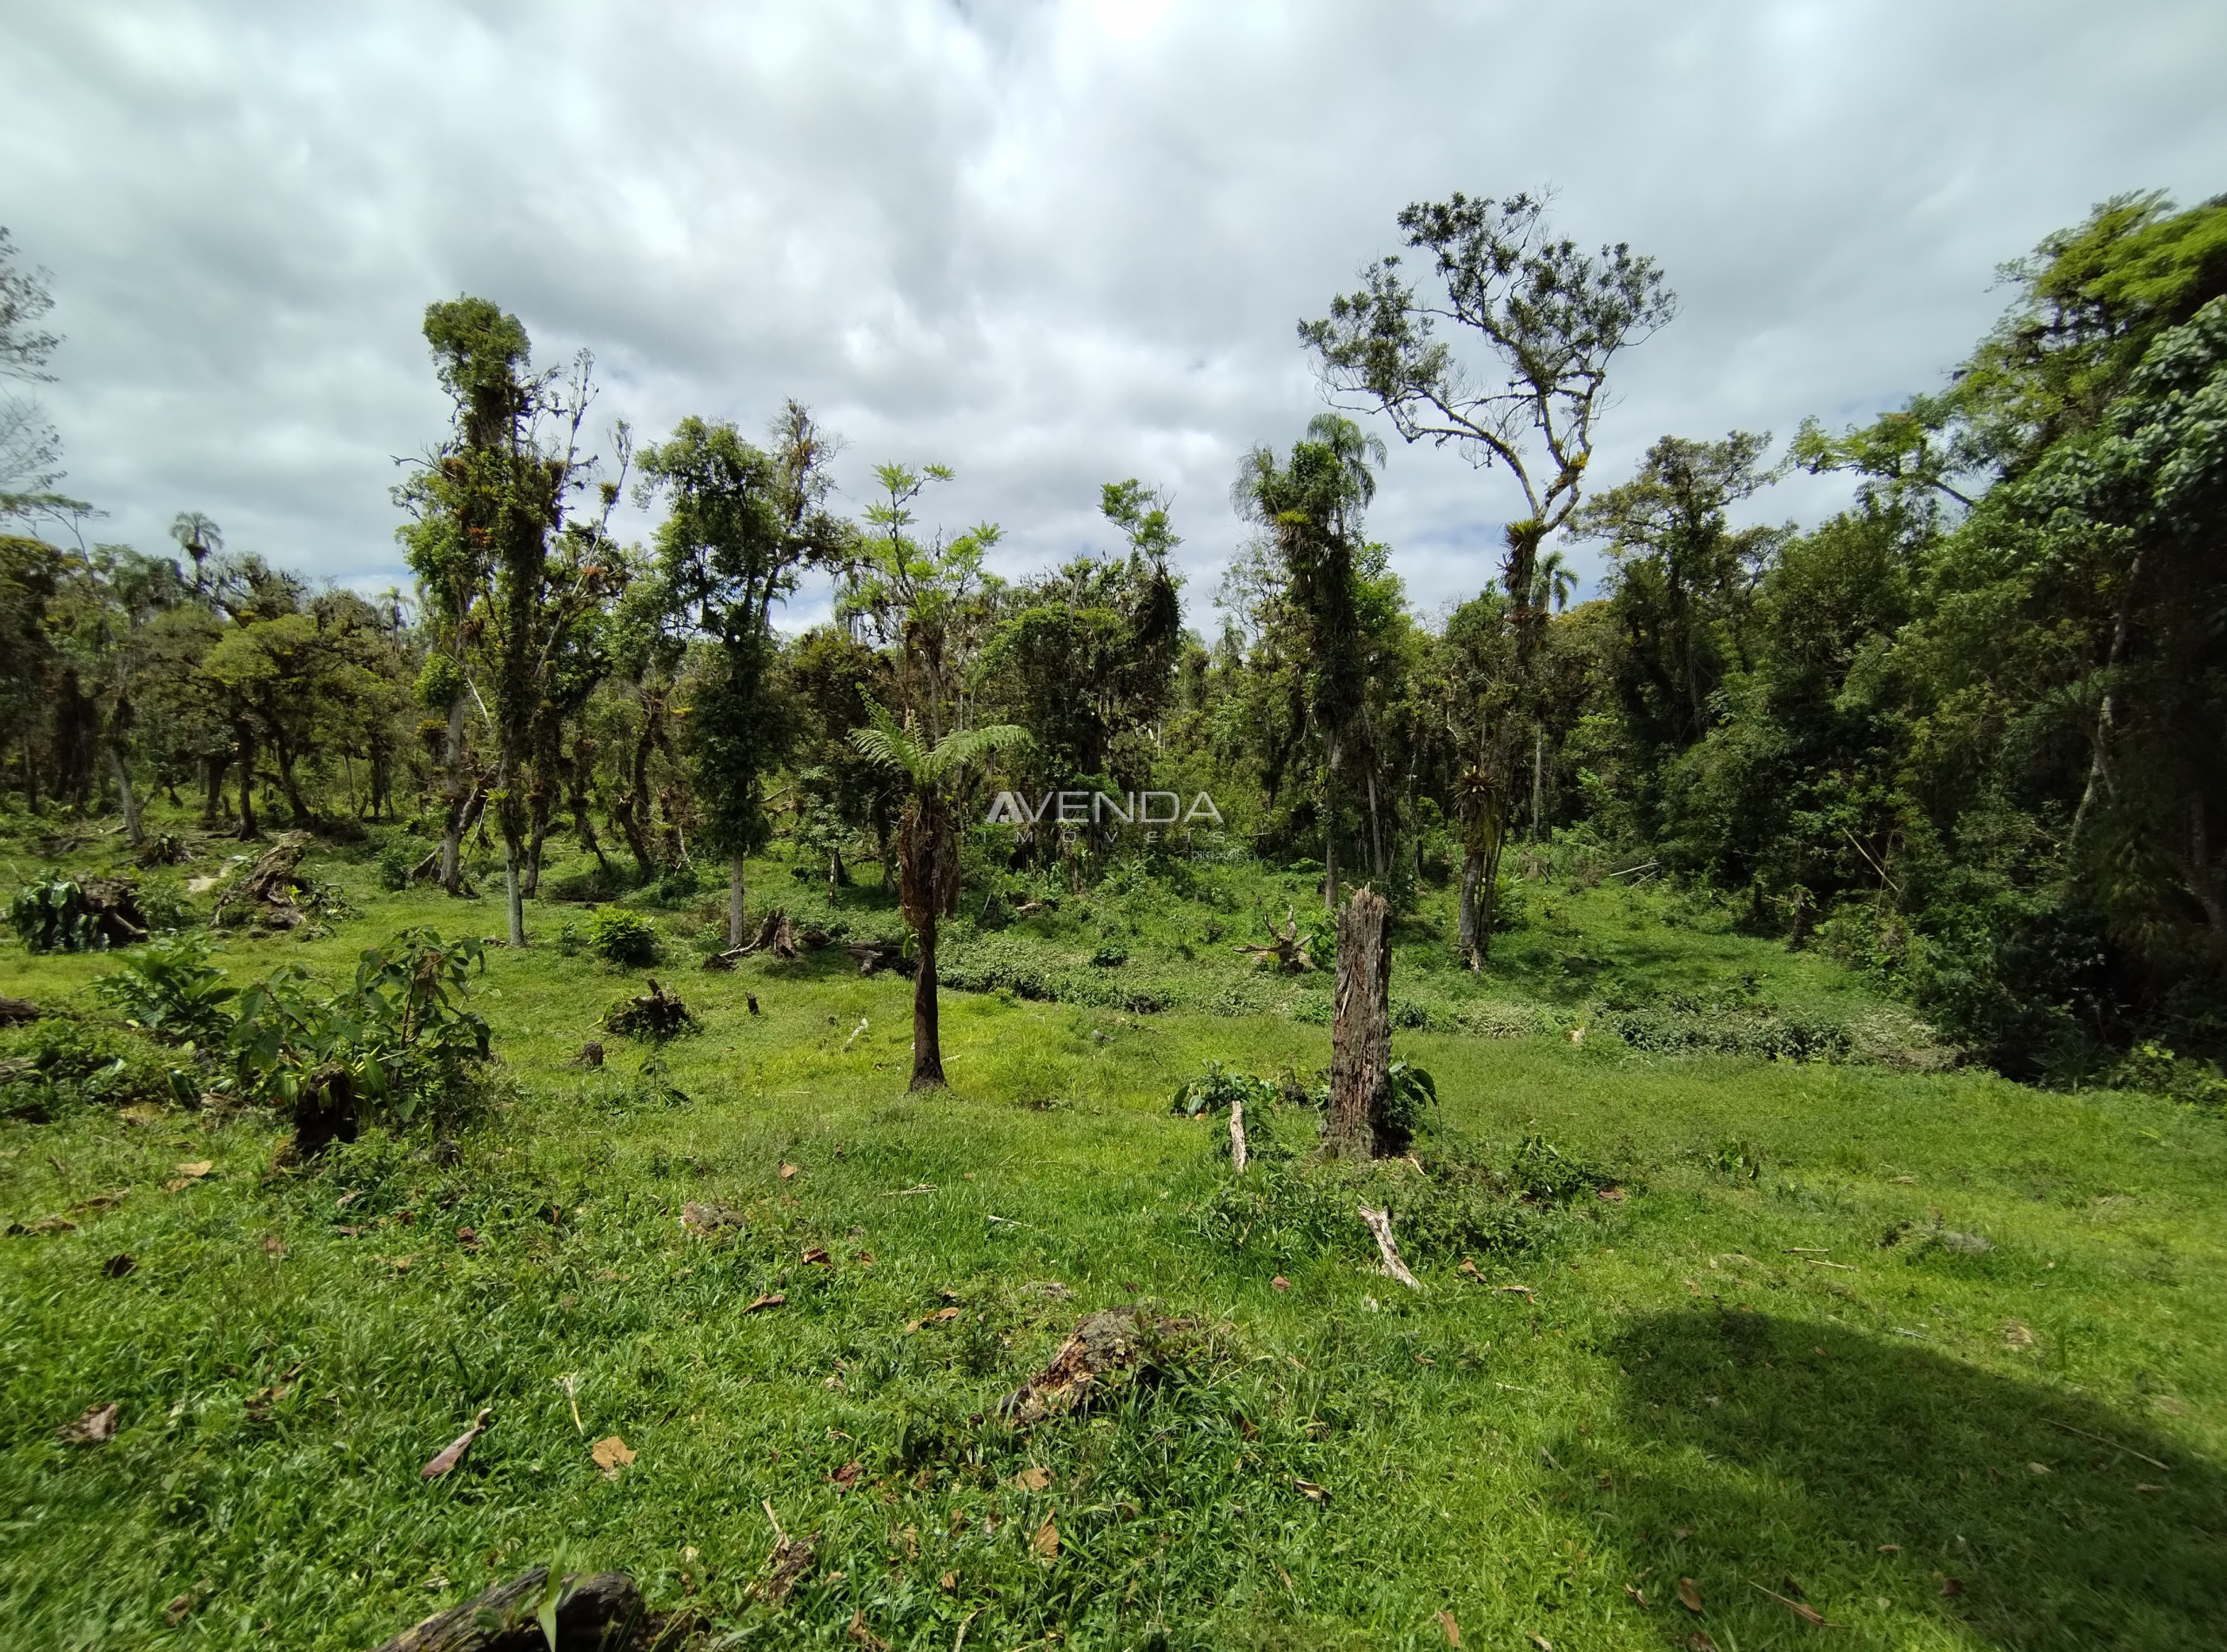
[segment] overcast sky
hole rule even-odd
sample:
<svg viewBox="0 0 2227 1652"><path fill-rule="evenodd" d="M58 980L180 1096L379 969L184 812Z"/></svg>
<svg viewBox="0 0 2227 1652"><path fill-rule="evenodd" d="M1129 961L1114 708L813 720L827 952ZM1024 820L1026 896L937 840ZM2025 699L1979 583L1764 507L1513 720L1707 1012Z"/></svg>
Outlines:
<svg viewBox="0 0 2227 1652"><path fill-rule="evenodd" d="M393 538L395 461L438 439L445 414L418 326L429 299L475 292L518 313L545 361L592 347L603 385L598 424L620 415L652 438L692 411L759 428L792 395L849 439L837 477L855 511L880 459L948 463L959 477L926 502L930 524L1002 523L1001 568L1016 573L1113 540L1094 512L1100 483L1134 475L1173 492L1194 625L1210 629L1215 572L1243 532L1225 499L1236 455L1258 440L1285 446L1322 405L1294 330L1397 240L1394 215L1410 200L1553 189L1558 224L1584 244L1622 239L1660 259L1683 303L1673 325L1619 361L1595 477L1619 478L1653 438L1855 419L1934 385L2003 307L1995 268L2113 192L2157 187L2190 204L2227 188L2227 6L2215 0L1702 3L1117 3L194 5L0 0L0 222L51 276L64 343L45 400L67 443L70 489L107 510L97 537L158 549L175 511L207 511L231 546L366 589L405 579ZM1484 585L1514 490L1451 454L1400 446L1394 446L1372 522L1426 613ZM1814 520L1845 491L1807 478L1767 498L1765 514Z"/></svg>

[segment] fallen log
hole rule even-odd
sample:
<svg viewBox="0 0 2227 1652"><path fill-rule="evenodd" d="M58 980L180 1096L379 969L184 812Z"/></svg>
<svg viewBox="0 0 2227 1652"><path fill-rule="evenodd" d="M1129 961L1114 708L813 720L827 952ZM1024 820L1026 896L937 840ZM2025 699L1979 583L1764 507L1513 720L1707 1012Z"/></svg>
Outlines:
<svg viewBox="0 0 2227 1652"><path fill-rule="evenodd" d="M0 995L0 1027L18 1025L39 1020L44 1013L37 1004L24 999Z"/></svg>
<svg viewBox="0 0 2227 1652"><path fill-rule="evenodd" d="M626 1574L566 1575L559 1579L554 1609L556 1646L551 1649L538 1617L551 1594L547 1568L540 1566L422 1622L381 1644L375 1652L632 1652L652 1646L664 1625L648 1611L632 1579Z"/></svg>
<svg viewBox="0 0 2227 1652"><path fill-rule="evenodd" d="M1140 1308L1131 1308L1102 1311L1085 1316L1043 1368L1000 1403L1000 1412L1018 1427L1047 1421L1056 1415L1082 1410L1122 1372L1140 1375L1164 1362L1167 1342L1190 1328L1182 1321L1155 1319Z"/></svg>
<svg viewBox="0 0 2227 1652"><path fill-rule="evenodd" d="M910 976L915 966L914 960L907 957L901 945L893 943L854 942L847 945L846 951L859 965L861 976L870 976L883 967L893 969Z"/></svg>
<svg viewBox="0 0 2227 1652"><path fill-rule="evenodd" d="M212 928L239 920L234 914L241 913L271 927L294 928L308 920L293 897L309 891L312 885L299 873L299 863L311 842L308 833L296 832L284 834L239 878L219 893L211 919Z"/></svg>

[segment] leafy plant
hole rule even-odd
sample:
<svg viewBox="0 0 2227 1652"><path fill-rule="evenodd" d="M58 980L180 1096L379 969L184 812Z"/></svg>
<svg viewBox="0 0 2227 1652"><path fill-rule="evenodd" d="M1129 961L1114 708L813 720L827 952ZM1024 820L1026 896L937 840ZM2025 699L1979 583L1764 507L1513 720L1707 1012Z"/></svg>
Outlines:
<svg viewBox="0 0 2227 1652"><path fill-rule="evenodd" d="M623 966L645 966L656 962L659 953L658 932L650 920L624 908L607 905L599 907L590 916L585 931L587 950L605 961Z"/></svg>
<svg viewBox="0 0 2227 1652"><path fill-rule="evenodd" d="M10 901L8 917L27 949L34 953L103 951L108 943L97 914L77 880L58 872L43 876L23 887Z"/></svg>
<svg viewBox="0 0 2227 1652"><path fill-rule="evenodd" d="M352 1140L364 1107L405 1125L425 1107L460 1102L474 1067L489 1059L491 1034L485 1020L466 1007L468 971L485 963L481 943L466 938L446 942L431 929L415 927L363 953L351 986L324 994L299 966L285 966L242 992L230 1042L231 1089L243 1099L291 1108L299 1144L311 1151L330 1139Z"/></svg>
<svg viewBox="0 0 2227 1652"><path fill-rule="evenodd" d="M1208 1060L1203 1076L1178 1087L1174 1095L1171 1110L1180 1116L1193 1118L1228 1111L1234 1100L1263 1111L1274 1107L1279 1097L1279 1088L1273 1081L1225 1067L1217 1061Z"/></svg>
<svg viewBox="0 0 2227 1652"><path fill-rule="evenodd" d="M1434 1079L1428 1072L1404 1061L1394 1061L1389 1067L1389 1089L1384 1111L1384 1121L1400 1139L1410 1138L1423 1127L1427 1114L1437 1111L1438 1099Z"/></svg>
<svg viewBox="0 0 2227 1652"><path fill-rule="evenodd" d="M95 993L127 1021L167 1040L206 1044L221 1040L231 1026L230 1002L237 996L237 989L229 985L223 972L209 961L212 948L206 939L196 933L169 937L137 952L121 968L94 981Z"/></svg>
<svg viewBox="0 0 2227 1652"><path fill-rule="evenodd" d="M381 886L390 892L401 892L408 887L414 867L422 858L407 840L390 839L380 851L377 861L377 873Z"/></svg>

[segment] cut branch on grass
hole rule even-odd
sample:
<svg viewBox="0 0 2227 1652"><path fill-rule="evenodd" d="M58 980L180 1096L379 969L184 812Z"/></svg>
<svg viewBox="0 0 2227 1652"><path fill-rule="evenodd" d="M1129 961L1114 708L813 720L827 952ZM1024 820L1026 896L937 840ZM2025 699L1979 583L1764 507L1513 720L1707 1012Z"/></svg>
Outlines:
<svg viewBox="0 0 2227 1652"><path fill-rule="evenodd" d="M646 978L646 992L613 1005L605 1014L604 1026L610 1033L659 1041L687 1033L700 1032L700 1023L679 995L660 986L653 978Z"/></svg>
<svg viewBox="0 0 2227 1652"><path fill-rule="evenodd" d="M1422 1284L1408 1268L1399 1256L1391 1230L1388 1211L1359 1206L1358 1214L1369 1230L1378 1247L1384 1274L1413 1289L1422 1290Z"/></svg>

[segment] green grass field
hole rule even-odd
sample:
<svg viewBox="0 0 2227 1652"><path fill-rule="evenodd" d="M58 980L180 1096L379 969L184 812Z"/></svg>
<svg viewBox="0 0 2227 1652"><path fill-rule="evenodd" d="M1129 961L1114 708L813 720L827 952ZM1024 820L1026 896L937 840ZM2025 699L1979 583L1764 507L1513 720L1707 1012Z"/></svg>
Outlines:
<svg viewBox="0 0 2227 1652"><path fill-rule="evenodd" d="M1913 1019L1823 958L1737 934L1706 901L1561 878L1518 885L1522 920L1481 981L1445 966L1441 893L1401 933L1394 1053L1435 1073L1441 1106L1428 1148L1502 1167L1537 1137L1620 1189L1542 1209L1508 1247L1422 1257L1412 1294L1374 1270L1359 1220L1335 1244L1234 1243L1207 1215L1232 1177L1221 1120L1173 1117L1168 1096L1210 1059L1264 1073L1328 1062L1321 982L1257 974L1233 955L1307 880L1238 865L1174 889L1147 880L999 930L960 926L949 955L1031 971L1041 989L945 994L946 1093L908 1097L909 984L856 976L839 950L706 974L671 913L666 966L704 1027L658 1050L612 1038L603 1071L568 1066L606 1005L641 980L581 955L491 951L473 1000L496 1029L497 1100L446 1154L429 1133L369 1135L304 1168L273 1170L284 1125L271 1116L82 1099L0 1124L0 1220L34 1230L0 1239L0 1638L11 1647L362 1647L538 1562L632 1571L656 1608L695 1611L708 1644L773 1647L1445 1647L1660 1648L2191 1648L2227 1638L2227 1124L2131 1094L2047 1094L1947 1065ZM1087 1414L1013 1430L996 1408L1087 1310L1135 1302L1189 1323L1164 1368ZM405 923L498 933L500 906L380 893L363 851L324 864L355 906L318 939L230 939L219 960L241 981L292 960L333 977ZM115 958L30 955L6 942L0 991L97 1017L88 986ZM1689 1053L1693 1028L1829 1025L1833 1060ZM778 1607L765 1597L771 1512L816 1549L809 1576ZM418 1468L485 1407L492 1424L455 1474L423 1481ZM682 1229L684 1201L729 1206L746 1226L712 1242ZM69 1444L57 1431L105 1401L121 1408L111 1441ZM769 864L758 882L817 916L826 898ZM865 891L846 898L855 933L895 931ZM1303 1148L1314 1118L1293 1107L1261 1124ZM545 943L578 911L542 902L528 916ZM636 1455L607 1475L590 1448L614 1435Z"/></svg>

